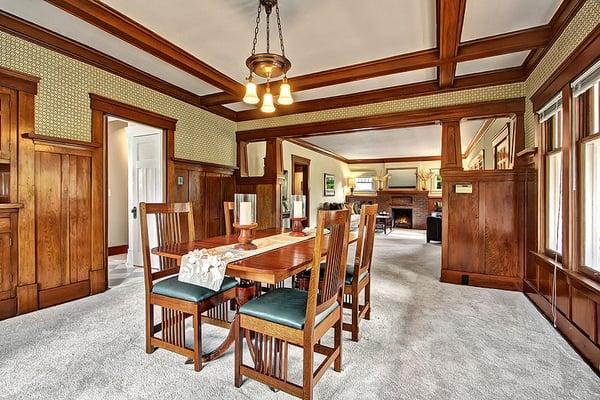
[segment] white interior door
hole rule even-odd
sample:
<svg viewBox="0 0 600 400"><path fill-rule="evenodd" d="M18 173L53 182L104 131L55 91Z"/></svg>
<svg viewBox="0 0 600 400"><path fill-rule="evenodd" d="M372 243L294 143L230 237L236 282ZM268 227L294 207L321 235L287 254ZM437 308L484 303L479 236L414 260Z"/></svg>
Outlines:
<svg viewBox="0 0 600 400"><path fill-rule="evenodd" d="M147 127L139 126L127 127L129 156L128 170L128 183L129 191L128 195L129 211L129 242L127 263L131 265L143 265L141 249L141 237L139 221L139 202L159 203L164 201L164 151L164 144L162 131ZM155 247L157 242L155 221L149 219L149 228L150 248ZM152 265L157 266L158 258L152 255Z"/></svg>

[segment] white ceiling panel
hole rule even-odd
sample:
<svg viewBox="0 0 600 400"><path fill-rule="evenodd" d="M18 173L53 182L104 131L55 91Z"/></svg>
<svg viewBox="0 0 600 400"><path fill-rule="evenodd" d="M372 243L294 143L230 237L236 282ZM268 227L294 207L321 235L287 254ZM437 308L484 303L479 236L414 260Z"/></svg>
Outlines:
<svg viewBox="0 0 600 400"><path fill-rule="evenodd" d="M513 67L520 66L526 58L529 52L527 51L507 54L457 63L456 74L457 76L463 75L489 71Z"/></svg>
<svg viewBox="0 0 600 400"><path fill-rule="evenodd" d="M378 0L375 4L361 0L284 0L280 5L286 54L292 63L290 77L429 48L436 47L436 33L435 0ZM245 59L250 55L258 1L254 0L169 0L104 0L105 3L159 34L232 78L242 80L247 74ZM257 51L264 51L264 10ZM272 25L272 46L279 46L278 39Z"/></svg>
<svg viewBox="0 0 600 400"><path fill-rule="evenodd" d="M441 125L429 125L428 126L381 130L377 130L311 137L303 138L308 142L349 159L374 159L379 158L440 156L441 152ZM464 150L476 134L484 120L461 121L461 145Z"/></svg>
<svg viewBox="0 0 600 400"><path fill-rule="evenodd" d="M218 89L191 75L115 37L94 26L51 5L42 0L0 0L0 9L74 40L120 60L154 76L199 95L203 95L218 92Z"/></svg>
<svg viewBox="0 0 600 400"><path fill-rule="evenodd" d="M560 5L561 0L503 0L499 1L489 0L470 0L466 2L465 15L462 32L461 41L466 41L543 25L548 23Z"/></svg>

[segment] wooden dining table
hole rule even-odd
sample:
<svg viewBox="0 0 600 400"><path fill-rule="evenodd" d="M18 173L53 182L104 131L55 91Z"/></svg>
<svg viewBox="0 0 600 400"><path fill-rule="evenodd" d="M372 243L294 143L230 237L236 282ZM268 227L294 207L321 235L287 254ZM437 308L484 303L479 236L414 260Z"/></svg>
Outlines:
<svg viewBox="0 0 600 400"><path fill-rule="evenodd" d="M240 283L236 289L236 300L239 307L257 295L258 284L262 283L276 285L306 270L312 265L315 240L314 237L306 240L288 244L282 247L229 263L226 269L226 275L231 277L240 279ZM173 259L180 265L182 257L191 251L197 249L209 249L237 243L237 235L232 234L185 242L173 245L156 247L151 250L153 254ZM226 327L230 330L223 343L212 352L203 355L203 361L210 361L222 356L234 342L235 333L233 327L233 322L223 321L217 325ZM254 239L263 238L288 232L286 230L273 228L254 231ZM357 234L350 232L349 243L355 243L357 239ZM326 235L321 258L325 257L327 253L327 237Z"/></svg>

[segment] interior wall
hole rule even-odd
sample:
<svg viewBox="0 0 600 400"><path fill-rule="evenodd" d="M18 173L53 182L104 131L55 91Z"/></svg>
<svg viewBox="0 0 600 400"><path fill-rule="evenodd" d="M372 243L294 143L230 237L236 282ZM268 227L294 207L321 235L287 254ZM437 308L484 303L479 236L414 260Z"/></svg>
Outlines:
<svg viewBox="0 0 600 400"><path fill-rule="evenodd" d="M248 177L249 176L259 177L264 175L264 160L266 156L266 141L262 141L258 142L254 142L248 143L247 148Z"/></svg>
<svg viewBox="0 0 600 400"><path fill-rule="evenodd" d="M288 199L292 189L291 184L292 165L291 162L292 155L303 157L311 160L310 169L310 180L309 184L310 192L310 226L316 226L318 208L325 202L345 202L346 193L348 189L346 183L349 172L348 164L328 156L313 151L287 141L283 141L284 170L289 170ZM333 174L336 180L335 196L324 196L324 173Z"/></svg>
<svg viewBox="0 0 600 400"><path fill-rule="evenodd" d="M0 66L31 74L41 78L38 93L35 98L35 132L47 135L90 142L91 123L90 92L99 95L173 118L177 120L175 139L175 156L179 158L228 165L236 165L236 142L235 137L236 123L169 96L87 64L6 33L0 31Z"/></svg>
<svg viewBox="0 0 600 400"><path fill-rule="evenodd" d="M107 176L108 186L108 247L119 246L128 244L128 143L126 130L128 123L124 121L115 120L108 123L108 178Z"/></svg>
<svg viewBox="0 0 600 400"><path fill-rule="evenodd" d="M480 139L473 146L470 152L463 161L463 167L468 170L468 166L472 159L476 157L483 148L484 152L484 161L485 169L494 169L494 162L492 141L506 126L511 120L510 118L497 118L492 123Z"/></svg>

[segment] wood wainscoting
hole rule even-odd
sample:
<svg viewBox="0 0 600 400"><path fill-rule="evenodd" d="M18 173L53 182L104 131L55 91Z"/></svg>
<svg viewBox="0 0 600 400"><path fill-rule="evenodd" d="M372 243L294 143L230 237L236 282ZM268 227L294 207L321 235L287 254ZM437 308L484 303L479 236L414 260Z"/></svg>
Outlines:
<svg viewBox="0 0 600 400"><path fill-rule="evenodd" d="M445 282L511 290L523 290L523 209L517 205L522 204L524 193L524 174L520 170L464 171L443 171L443 217L442 262L441 281ZM471 193L457 193L457 185L466 185L471 187Z"/></svg>
<svg viewBox="0 0 600 400"><path fill-rule="evenodd" d="M172 192L172 199L176 202L193 202L193 208L196 239L201 239L225 234L225 229L223 201L233 201L235 189L235 181L234 177L235 167L185 160L173 158L175 166L174 186L168 187Z"/></svg>

